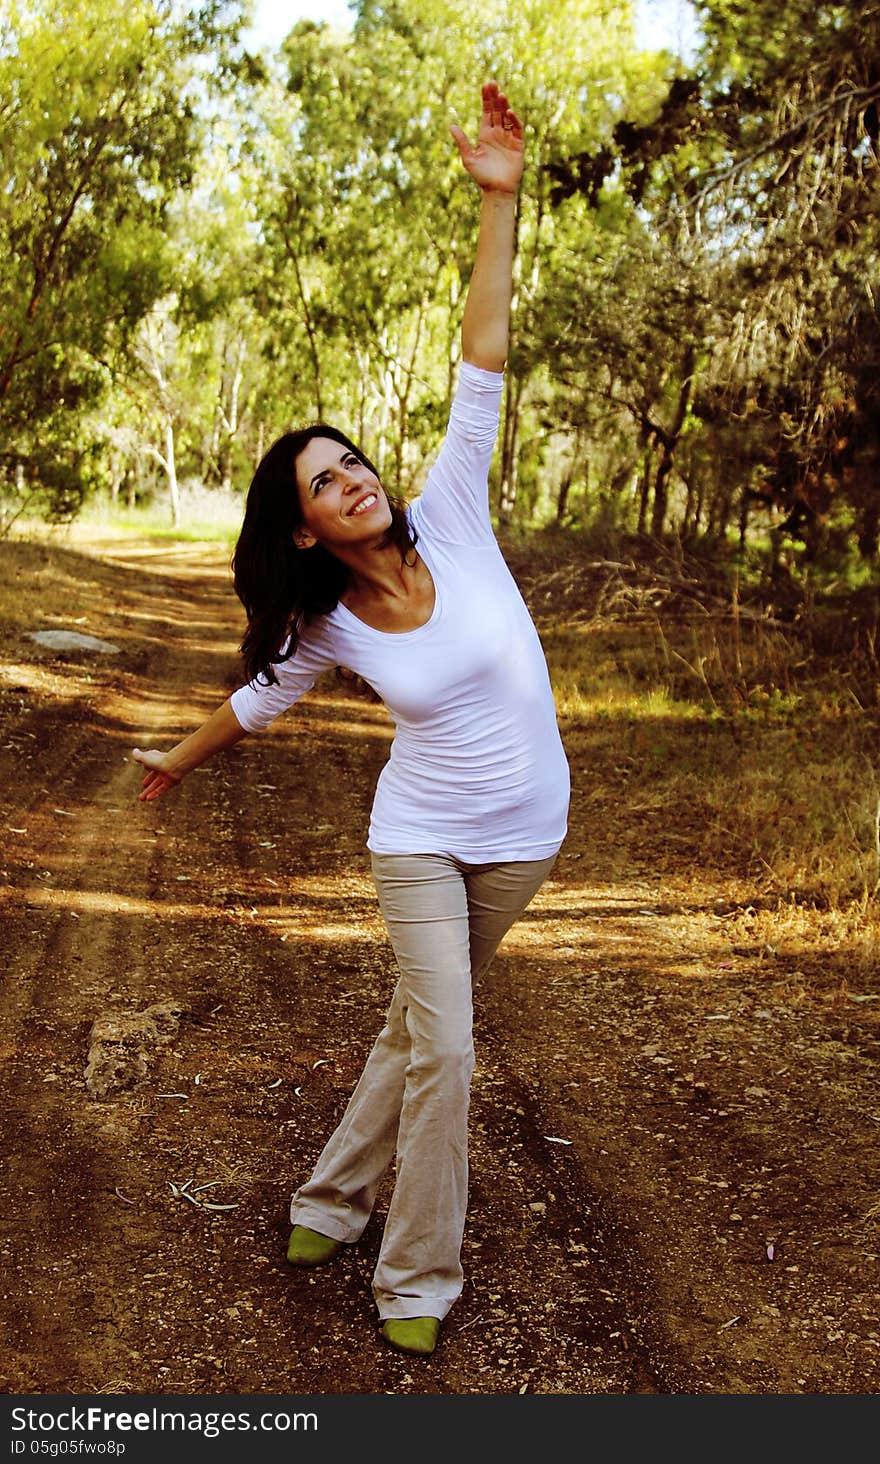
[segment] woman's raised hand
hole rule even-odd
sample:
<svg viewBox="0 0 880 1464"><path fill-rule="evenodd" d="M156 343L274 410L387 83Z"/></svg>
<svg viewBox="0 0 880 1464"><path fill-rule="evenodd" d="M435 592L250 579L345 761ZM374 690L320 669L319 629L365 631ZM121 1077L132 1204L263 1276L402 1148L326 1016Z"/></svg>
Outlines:
<svg viewBox="0 0 880 1464"><path fill-rule="evenodd" d="M138 796L140 801L152 801L182 781L181 776L169 772L166 765L167 753L149 750L145 751L135 748L132 752L133 758L147 769L142 781L142 790Z"/></svg>
<svg viewBox="0 0 880 1464"><path fill-rule="evenodd" d="M482 115L476 144L472 144L462 129L454 124L449 130L458 145L464 167L481 189L512 194L517 194L524 167L524 145L522 124L510 107L506 95L500 91L494 80L482 86Z"/></svg>

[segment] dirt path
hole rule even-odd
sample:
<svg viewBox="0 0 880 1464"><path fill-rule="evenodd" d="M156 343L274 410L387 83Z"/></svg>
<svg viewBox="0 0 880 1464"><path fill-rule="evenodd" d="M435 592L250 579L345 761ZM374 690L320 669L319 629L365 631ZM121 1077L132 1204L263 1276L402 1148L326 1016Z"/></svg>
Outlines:
<svg viewBox="0 0 880 1464"><path fill-rule="evenodd" d="M731 953L723 916L739 892L652 847L635 845L624 796L606 792L578 729L566 732L575 788L571 834L552 880L508 940L478 994L466 1288L430 1361L409 1361L379 1344L369 1286L387 1194L362 1242L331 1269L296 1273L284 1264L288 1201L341 1111L383 1015L394 977L363 850L369 803L390 739L385 711L330 679L260 739L249 739L157 805L139 806L130 746L183 733L236 684L239 617L219 553L199 547L94 554L6 545L2 557L23 588L8 622L2 692L2 1096L8 1217L3 1236L3 1391L27 1393L875 1393L880 1382L876 1053L857 1019L828 1000L803 1001L784 971L770 981L757 955ZM140 1081L95 1097L84 1077L96 1018L128 1018L160 1004L156 1041L130 1041L120 1071L140 1057ZM121 655L97 660L39 650L25 629L74 623L121 646Z"/></svg>

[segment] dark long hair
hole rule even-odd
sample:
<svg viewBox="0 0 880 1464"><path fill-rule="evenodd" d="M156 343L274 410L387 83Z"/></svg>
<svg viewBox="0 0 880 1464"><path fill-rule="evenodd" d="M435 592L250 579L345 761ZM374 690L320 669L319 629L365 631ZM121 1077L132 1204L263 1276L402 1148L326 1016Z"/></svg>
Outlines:
<svg viewBox="0 0 880 1464"><path fill-rule="evenodd" d="M294 655L301 628L317 615L326 614L336 607L349 582L349 569L319 543L307 549L297 548L293 536L303 521L296 481L296 459L314 437L326 437L349 449L378 478L379 474L362 451L342 431L323 423L315 423L280 437L261 459L248 490L243 521L232 558L235 591L245 610L248 624L241 646L247 680L259 677L267 684L277 684L274 666ZM402 562L415 545L416 536L399 501L389 499L393 518L385 539L399 549Z"/></svg>

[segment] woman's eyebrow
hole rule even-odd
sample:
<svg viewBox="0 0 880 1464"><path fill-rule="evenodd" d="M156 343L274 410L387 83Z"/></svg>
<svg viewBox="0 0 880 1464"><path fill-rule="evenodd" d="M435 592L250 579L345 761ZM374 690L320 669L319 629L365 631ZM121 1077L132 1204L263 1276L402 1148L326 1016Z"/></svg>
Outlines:
<svg viewBox="0 0 880 1464"><path fill-rule="evenodd" d="M316 482L329 471L327 468L321 470L314 476L310 482L310 488L314 487ZM341 465L350 452L350 449L345 448L341 454L338 461Z"/></svg>

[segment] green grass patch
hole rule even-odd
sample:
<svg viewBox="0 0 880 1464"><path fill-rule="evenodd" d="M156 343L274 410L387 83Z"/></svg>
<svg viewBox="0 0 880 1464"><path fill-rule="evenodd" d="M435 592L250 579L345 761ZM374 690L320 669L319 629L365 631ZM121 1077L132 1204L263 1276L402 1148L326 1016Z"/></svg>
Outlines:
<svg viewBox="0 0 880 1464"><path fill-rule="evenodd" d="M182 486L180 496L180 523L176 527L171 520L170 504L165 499L134 507L102 498L91 500L76 522L79 528L123 537L146 538L176 542L206 542L232 545L237 538L243 518L244 502L240 495L224 493L218 489L208 490L196 486Z"/></svg>

